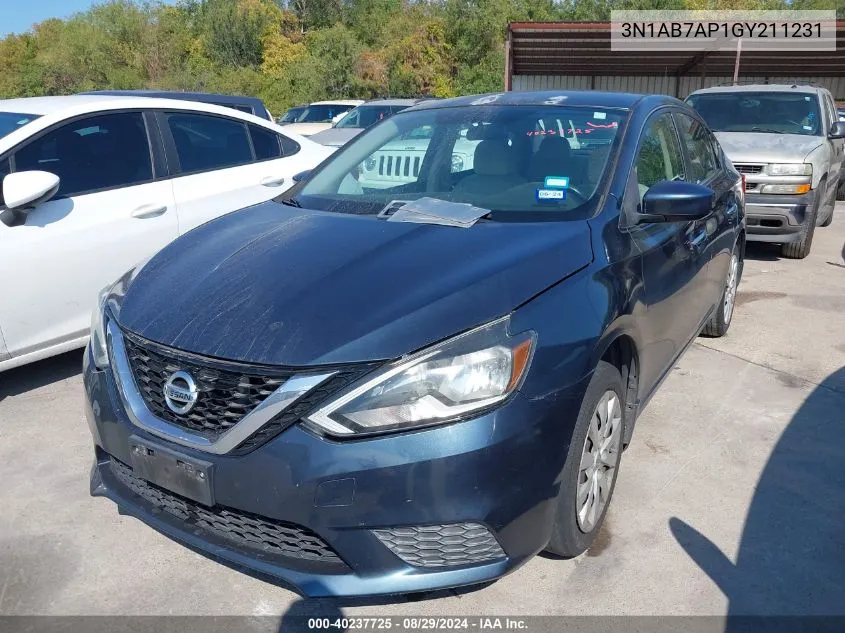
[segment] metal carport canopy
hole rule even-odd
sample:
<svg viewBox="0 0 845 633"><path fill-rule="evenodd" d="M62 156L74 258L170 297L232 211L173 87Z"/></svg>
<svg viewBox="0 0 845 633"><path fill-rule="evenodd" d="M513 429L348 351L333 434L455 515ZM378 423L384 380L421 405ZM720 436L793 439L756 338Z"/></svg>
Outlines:
<svg viewBox="0 0 845 633"><path fill-rule="evenodd" d="M687 51L657 50L632 53L611 50L611 26L609 22L515 22L509 24L506 57L506 85L509 90L512 75L543 75L684 76L706 74L712 76L733 76L736 53L728 51ZM799 75L822 77L845 76L845 20L838 20L836 27L837 50L828 52L804 52L788 51L768 52L742 51L740 63L740 76L789 77Z"/></svg>

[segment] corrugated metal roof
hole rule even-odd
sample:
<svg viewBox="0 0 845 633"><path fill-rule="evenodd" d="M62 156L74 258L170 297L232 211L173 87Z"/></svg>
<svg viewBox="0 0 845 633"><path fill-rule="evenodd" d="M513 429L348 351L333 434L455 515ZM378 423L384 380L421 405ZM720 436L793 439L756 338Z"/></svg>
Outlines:
<svg viewBox="0 0 845 633"><path fill-rule="evenodd" d="M727 51L689 52L671 50L638 52L634 55L611 51L611 31L609 22L516 22L509 25L508 75L623 76L685 76L701 74L732 77L734 71L735 53ZM806 75L821 77L845 76L845 20L837 22L837 50L829 52L780 51L774 52L742 51L740 69L742 76L780 77Z"/></svg>

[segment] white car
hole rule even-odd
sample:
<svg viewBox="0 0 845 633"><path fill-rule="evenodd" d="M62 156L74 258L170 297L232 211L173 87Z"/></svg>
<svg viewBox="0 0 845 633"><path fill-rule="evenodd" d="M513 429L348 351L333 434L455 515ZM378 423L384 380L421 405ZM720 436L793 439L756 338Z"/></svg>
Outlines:
<svg viewBox="0 0 845 633"><path fill-rule="evenodd" d="M272 122L228 108L201 103L142 97L76 95L65 97L43 97L0 101L0 337L0 371L86 345L92 308L102 287L182 234L207 221L237 209L274 198L294 184L293 175L316 166L334 150L294 135Z"/></svg>
<svg viewBox="0 0 845 633"><path fill-rule="evenodd" d="M303 136L309 136L331 128L333 123L337 122L347 113L359 105L363 104L364 100L336 100L332 101L323 101L311 103L298 115L293 123L287 123L284 130Z"/></svg>

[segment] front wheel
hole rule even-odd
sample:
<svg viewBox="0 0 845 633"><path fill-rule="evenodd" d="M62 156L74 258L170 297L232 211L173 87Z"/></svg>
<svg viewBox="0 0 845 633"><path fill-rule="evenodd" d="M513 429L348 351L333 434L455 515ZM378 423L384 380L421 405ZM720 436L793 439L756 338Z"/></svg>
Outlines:
<svg viewBox="0 0 845 633"><path fill-rule="evenodd" d="M720 337L726 334L730 326L735 303L737 289L739 281L740 272L739 247L734 247L729 268L718 307L703 329L701 334L711 337Z"/></svg>
<svg viewBox="0 0 845 633"><path fill-rule="evenodd" d="M578 556L589 548L598 533L604 519L616 482L624 432L623 401L623 383L619 369L602 360L597 366L582 402L562 473L552 534L546 551L568 558Z"/></svg>

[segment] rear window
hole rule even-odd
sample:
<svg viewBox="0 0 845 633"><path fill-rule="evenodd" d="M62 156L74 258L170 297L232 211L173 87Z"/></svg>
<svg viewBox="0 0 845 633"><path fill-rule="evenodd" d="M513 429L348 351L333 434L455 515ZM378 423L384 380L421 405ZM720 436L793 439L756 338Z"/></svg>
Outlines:
<svg viewBox="0 0 845 633"><path fill-rule="evenodd" d="M7 112L0 112L0 138L4 137L34 120L40 117L38 115Z"/></svg>

